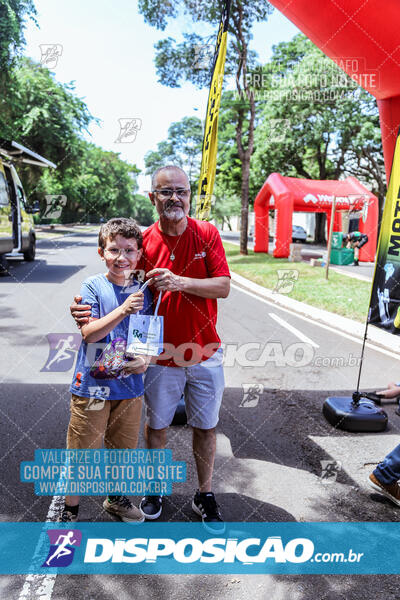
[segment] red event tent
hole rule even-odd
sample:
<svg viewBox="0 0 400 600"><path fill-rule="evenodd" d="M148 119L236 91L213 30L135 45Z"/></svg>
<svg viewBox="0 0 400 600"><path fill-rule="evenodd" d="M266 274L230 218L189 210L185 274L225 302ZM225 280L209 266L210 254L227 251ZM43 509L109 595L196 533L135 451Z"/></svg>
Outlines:
<svg viewBox="0 0 400 600"><path fill-rule="evenodd" d="M400 45L399 40L400 0L306 0L270 0L272 4L293 22L315 44L363 87L377 98L378 103L387 180L389 179L396 138L400 123Z"/></svg>
<svg viewBox="0 0 400 600"><path fill-rule="evenodd" d="M289 256L290 244L292 236L292 219L293 211L308 212L326 212L328 220L328 232L333 199L336 195L336 210L357 211L364 209L363 219L360 219L359 229L367 234L370 242L360 249L360 261L374 261L375 251L377 240L377 227L379 206L377 198L353 176L341 181L331 180L313 180L285 177L277 173L272 173L267 179L257 196L254 203L255 215L255 252L268 252L268 246L269 234L268 230L269 210L274 208L276 212L275 241L275 246L273 254L276 258L285 258ZM341 230L341 212L335 214L334 230Z"/></svg>

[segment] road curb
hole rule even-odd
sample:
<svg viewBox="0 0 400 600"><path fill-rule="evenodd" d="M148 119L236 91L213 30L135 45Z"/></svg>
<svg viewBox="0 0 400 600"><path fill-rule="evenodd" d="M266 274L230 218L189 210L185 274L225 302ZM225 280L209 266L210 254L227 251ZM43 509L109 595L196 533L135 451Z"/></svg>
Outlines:
<svg viewBox="0 0 400 600"><path fill-rule="evenodd" d="M296 314L304 316L335 329L339 332L349 335L359 340L363 340L364 336L365 324L353 320L310 305L306 304L282 294L275 292L256 283L246 278L231 270L232 281L241 287L263 298ZM400 337L384 331L374 326L368 326L367 342L390 351L400 356Z"/></svg>

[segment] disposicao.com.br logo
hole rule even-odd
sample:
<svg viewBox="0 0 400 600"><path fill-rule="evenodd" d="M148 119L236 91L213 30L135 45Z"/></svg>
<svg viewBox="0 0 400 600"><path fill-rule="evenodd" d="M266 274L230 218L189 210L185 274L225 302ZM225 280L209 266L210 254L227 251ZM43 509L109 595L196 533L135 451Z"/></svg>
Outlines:
<svg viewBox="0 0 400 600"><path fill-rule="evenodd" d="M0 522L0 574L15 574L61 572L65 574L177 574L181 573L202 574L255 574L259 573L288 574L301 573L308 574L381 574L399 572L400 550L398 543L400 528L399 523L281 522L226 522L224 532L213 533L200 522L175 522L143 523L132 528L131 524L121 522L106 521L102 522L76 522L71 529L66 524L32 522Z"/></svg>
<svg viewBox="0 0 400 600"><path fill-rule="evenodd" d="M261 564L267 562L299 564L309 562L359 562L364 553L356 553L351 548L348 552L324 553L314 553L314 542L307 538L294 538L284 544L280 536L270 536L264 540L254 537L242 539L226 538L219 537L202 540L195 538L183 538L179 540L168 538L122 538L114 540L102 538L88 538L84 558L84 563L105 563L109 561L113 563L155 563L161 558L171 558L176 562L186 564L198 562L203 563L241 563L245 565Z"/></svg>

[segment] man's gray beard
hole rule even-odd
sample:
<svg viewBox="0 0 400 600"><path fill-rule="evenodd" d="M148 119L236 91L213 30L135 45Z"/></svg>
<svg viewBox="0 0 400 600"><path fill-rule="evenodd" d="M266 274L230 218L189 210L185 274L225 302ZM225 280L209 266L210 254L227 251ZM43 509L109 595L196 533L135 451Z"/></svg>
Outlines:
<svg viewBox="0 0 400 600"><path fill-rule="evenodd" d="M177 222L181 220L185 217L185 214L183 209L179 207L180 208L171 208L163 211L163 212L162 216L167 219L172 221Z"/></svg>

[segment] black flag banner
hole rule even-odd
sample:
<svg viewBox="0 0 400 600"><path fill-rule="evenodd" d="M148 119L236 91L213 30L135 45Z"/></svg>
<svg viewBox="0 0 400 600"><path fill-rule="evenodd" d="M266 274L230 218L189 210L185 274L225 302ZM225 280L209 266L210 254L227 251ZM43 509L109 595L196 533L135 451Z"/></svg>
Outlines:
<svg viewBox="0 0 400 600"><path fill-rule="evenodd" d="M372 287L368 319L368 323L384 329L396 335L400 335L400 131L399 131L395 147L389 184L383 213L375 264L375 269Z"/></svg>

